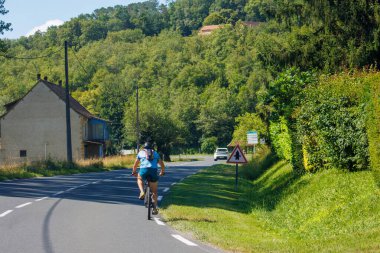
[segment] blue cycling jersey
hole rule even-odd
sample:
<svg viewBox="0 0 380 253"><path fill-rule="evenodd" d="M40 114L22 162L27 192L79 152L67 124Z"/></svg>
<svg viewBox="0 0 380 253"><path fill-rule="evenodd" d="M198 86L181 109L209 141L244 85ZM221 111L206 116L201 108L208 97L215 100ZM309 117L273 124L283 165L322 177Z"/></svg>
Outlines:
<svg viewBox="0 0 380 253"><path fill-rule="evenodd" d="M159 154L155 151L153 149L153 160L149 161L147 156L147 152L149 152L145 150L141 150L138 154L136 158L140 160L140 168L157 168L158 166L158 162L160 158Z"/></svg>

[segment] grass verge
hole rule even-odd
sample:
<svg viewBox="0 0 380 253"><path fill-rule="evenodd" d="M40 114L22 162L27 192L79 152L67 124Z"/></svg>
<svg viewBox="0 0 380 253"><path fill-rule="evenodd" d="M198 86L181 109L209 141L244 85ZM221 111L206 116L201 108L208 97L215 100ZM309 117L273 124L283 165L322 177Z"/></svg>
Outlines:
<svg viewBox="0 0 380 253"><path fill-rule="evenodd" d="M284 162L277 162L269 169L258 174L256 180L247 180L239 177L239 190L234 192L234 167L223 165L214 166L188 178L175 186L164 200L161 213L166 221L175 228L183 232L187 232L196 239L209 243L226 250L236 252L380 252L380 190L376 186L371 172L363 172L349 173L333 170L299 176L295 175L290 165Z"/></svg>
<svg viewBox="0 0 380 253"><path fill-rule="evenodd" d="M69 162L49 160L20 165L11 165L0 168L0 181L7 180L27 178L40 177L44 177L60 175L67 175L81 173L97 172L108 171L117 169L121 169L132 166L136 156L133 155L129 156L119 156L109 157L102 159L90 159L76 162L71 164Z"/></svg>

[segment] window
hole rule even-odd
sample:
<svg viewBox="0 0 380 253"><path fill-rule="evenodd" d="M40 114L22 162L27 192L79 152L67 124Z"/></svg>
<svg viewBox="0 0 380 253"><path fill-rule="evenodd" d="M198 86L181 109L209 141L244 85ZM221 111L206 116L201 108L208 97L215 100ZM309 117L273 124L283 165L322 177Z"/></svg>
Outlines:
<svg viewBox="0 0 380 253"><path fill-rule="evenodd" d="M27 157L27 151L25 150L20 150L20 157Z"/></svg>

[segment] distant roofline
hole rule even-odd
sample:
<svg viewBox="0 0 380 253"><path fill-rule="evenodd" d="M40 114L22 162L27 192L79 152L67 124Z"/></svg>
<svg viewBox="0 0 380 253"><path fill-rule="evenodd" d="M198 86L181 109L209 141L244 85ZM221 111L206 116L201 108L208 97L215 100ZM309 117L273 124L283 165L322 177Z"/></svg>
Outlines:
<svg viewBox="0 0 380 253"><path fill-rule="evenodd" d="M40 83L44 84L52 91L65 103L66 103L66 93L65 89L61 86L42 79L39 79L35 85L22 97L21 98L9 103L3 106L7 107L6 108L6 112L2 115L1 114L0 118L2 118L5 116L23 99ZM96 119L107 122L111 122L109 121L96 116L91 113L75 99L70 95L69 97L70 103L70 108L72 109L79 114L88 119Z"/></svg>
<svg viewBox="0 0 380 253"><path fill-rule="evenodd" d="M219 24L217 25L208 25L201 27L198 33L198 34L202 35L209 34L213 31L219 29L223 28L228 24ZM261 24L263 24L263 22L249 21L242 21L241 23L246 26L251 27L255 27Z"/></svg>

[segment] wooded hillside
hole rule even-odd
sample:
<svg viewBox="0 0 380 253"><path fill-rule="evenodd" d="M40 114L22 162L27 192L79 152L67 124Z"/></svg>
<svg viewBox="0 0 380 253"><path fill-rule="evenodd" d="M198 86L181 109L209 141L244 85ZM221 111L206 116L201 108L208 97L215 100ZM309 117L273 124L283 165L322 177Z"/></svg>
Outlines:
<svg viewBox="0 0 380 253"><path fill-rule="evenodd" d="M238 139L243 137L233 133L244 119L244 115L252 120L252 128L261 125L260 135L273 145L280 157L286 158L302 170L310 165L310 159L318 166L344 166L354 170L367 168L371 161L368 149L368 121L365 115L354 125L363 136L358 143L345 142L351 136L340 136L332 138L322 135L321 139L304 139L312 130L301 124L315 115L318 105L307 104L315 100L319 85L325 83L330 75L345 72L345 78L350 79L351 73L364 68L376 72L380 56L380 5L378 1L352 0L348 1L220 0L177 0L166 6L153 1L99 9L90 14L83 14L58 27L51 27L47 32L5 41L8 50L0 58L0 104L4 105L22 96L35 82L36 74L40 73L54 83L64 78L63 43L66 39L72 46L69 53L70 65L70 81L72 94L93 113L112 121L113 152L123 147L132 147L136 141L136 130L135 95L137 84L140 89L140 113L142 137L152 136L161 151L167 154L177 149L200 149L208 153L216 146L226 146L233 138ZM329 141L333 144L338 139L342 141L341 150L347 153L343 158L346 162L325 159L324 155L341 157L333 149L327 154L318 153L318 157L312 156L305 166L305 160L312 151L306 144L315 141L322 145ZM361 98L345 93L346 102L337 103L337 107L345 105L352 118L362 116L348 108L361 105ZM201 25L223 24L225 28L216 30L209 36L197 35ZM259 26L252 27L244 25L243 21L262 22ZM376 95L367 95L372 98L371 105L378 103ZM280 140L287 131L293 134ZM300 114L300 108L310 108ZM378 89L376 84L372 84L374 91ZM369 105L365 108L379 108Z"/></svg>

